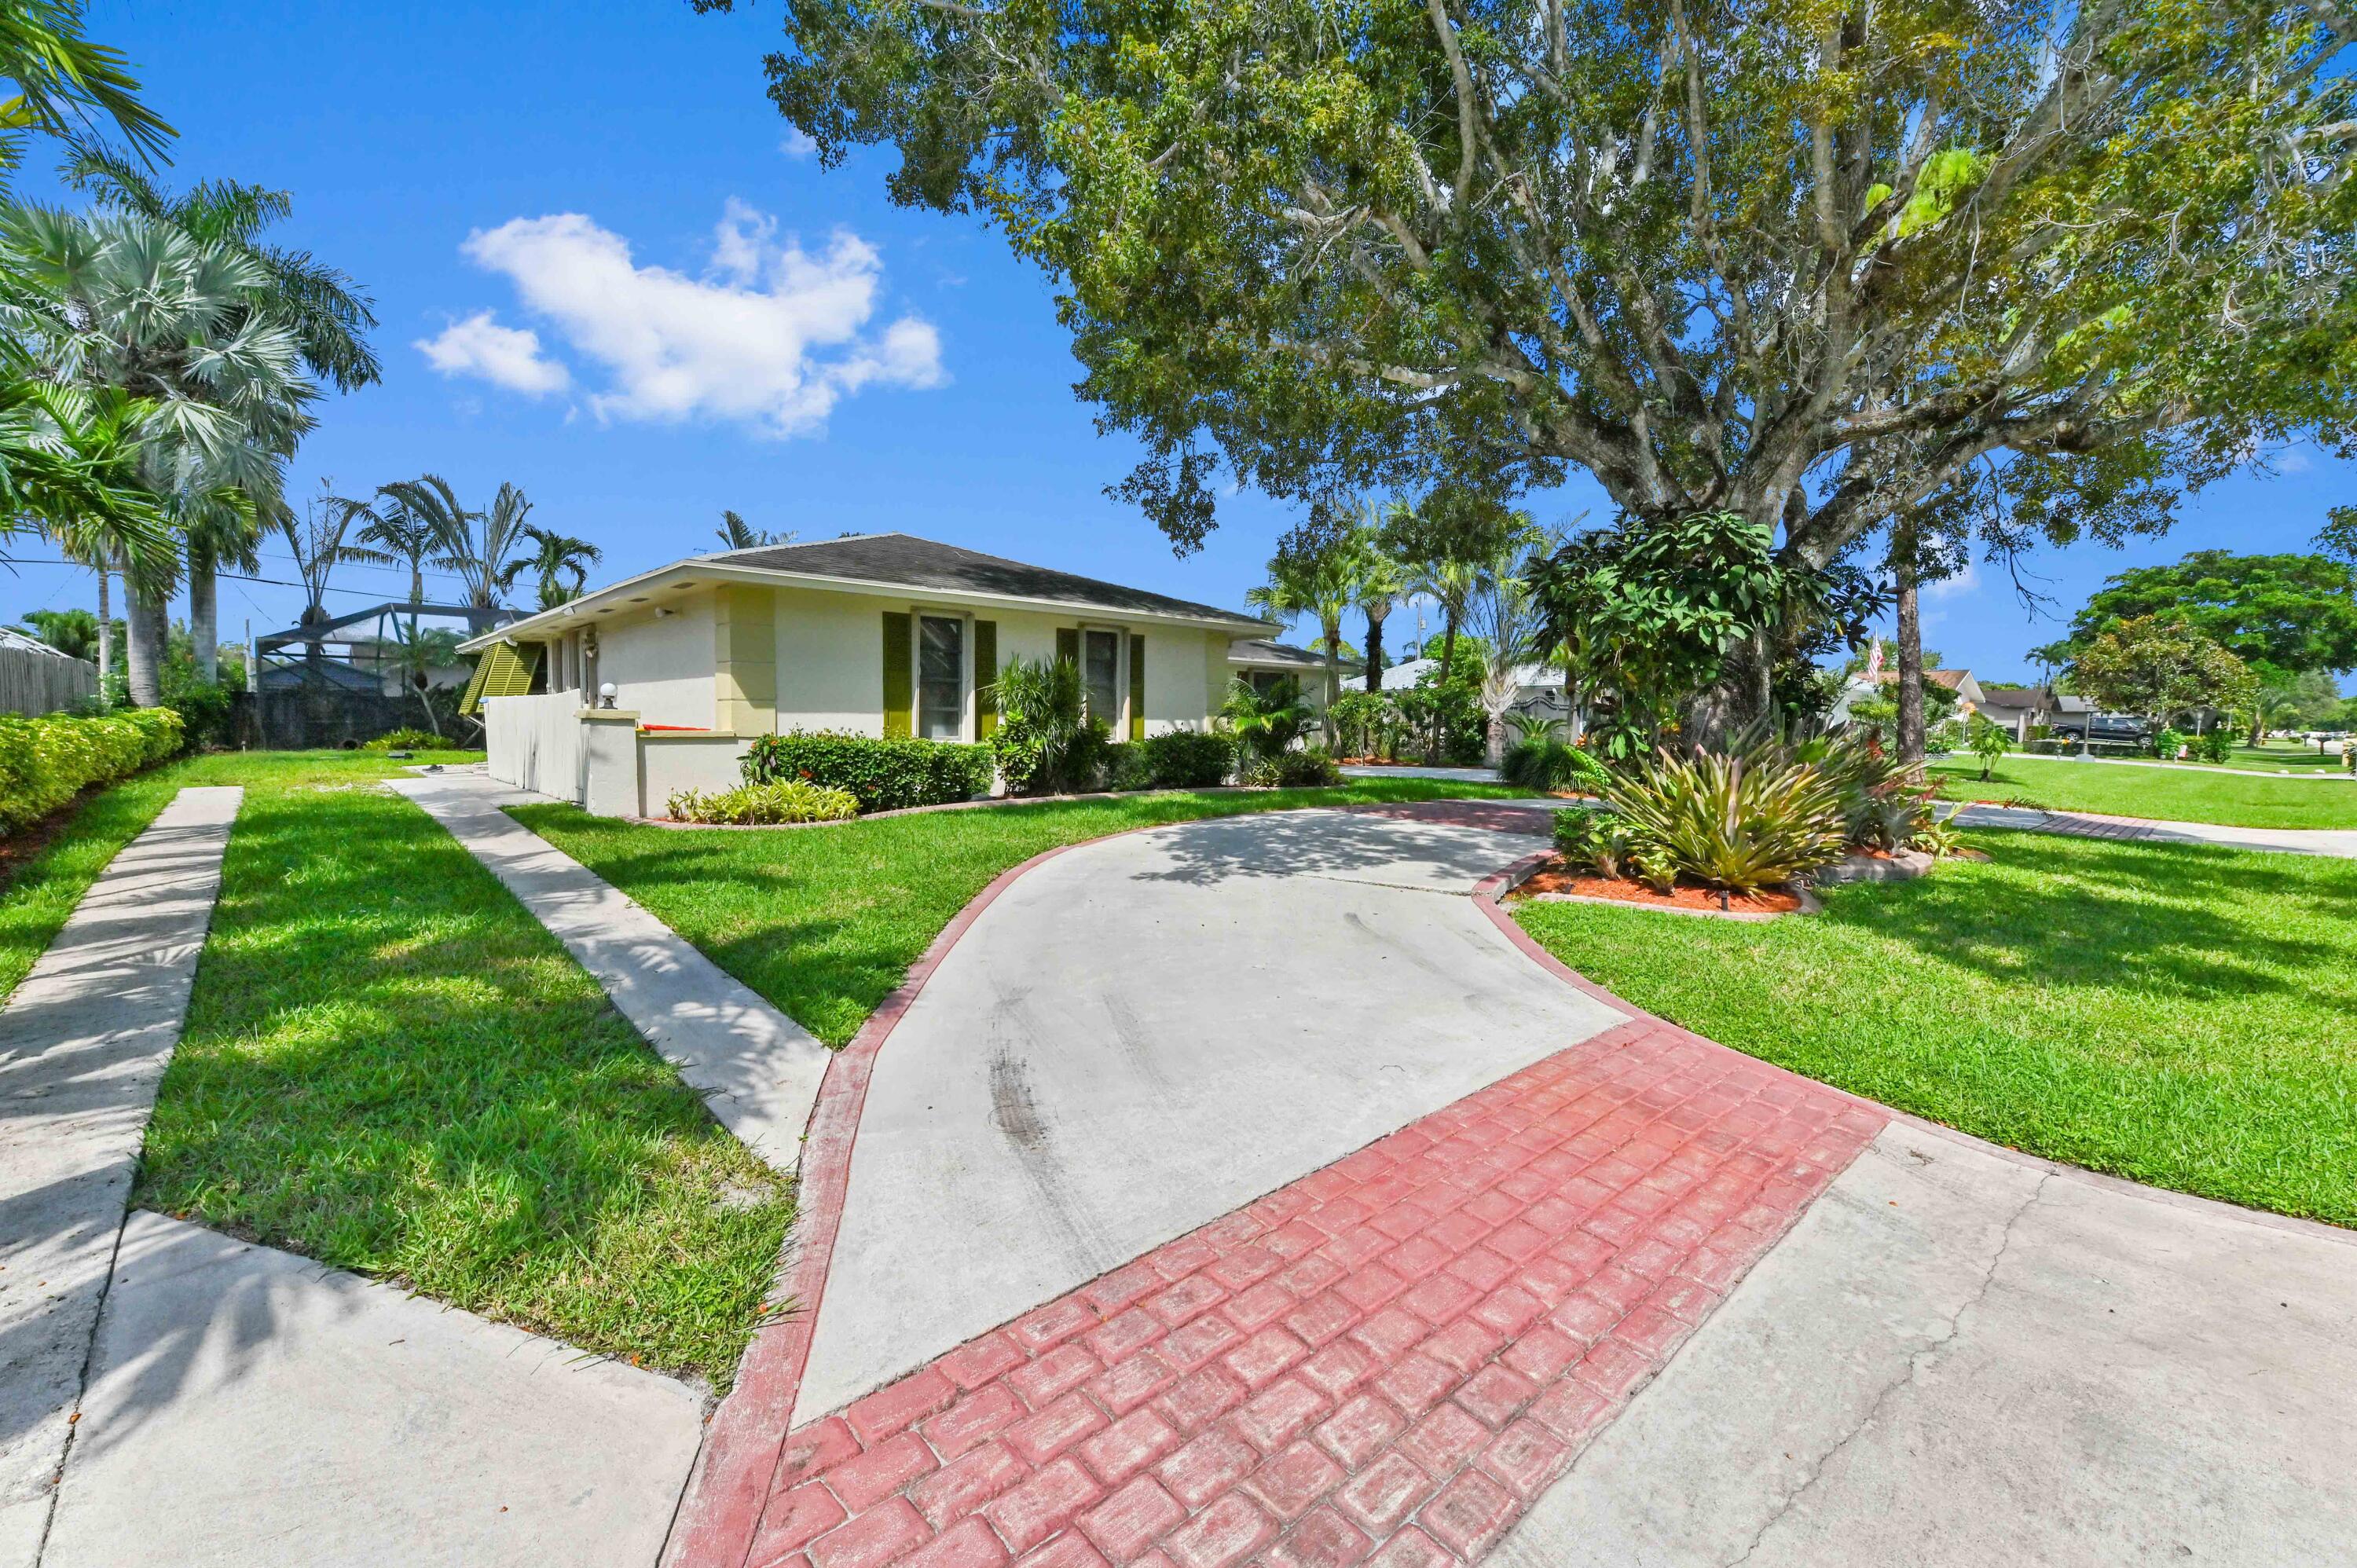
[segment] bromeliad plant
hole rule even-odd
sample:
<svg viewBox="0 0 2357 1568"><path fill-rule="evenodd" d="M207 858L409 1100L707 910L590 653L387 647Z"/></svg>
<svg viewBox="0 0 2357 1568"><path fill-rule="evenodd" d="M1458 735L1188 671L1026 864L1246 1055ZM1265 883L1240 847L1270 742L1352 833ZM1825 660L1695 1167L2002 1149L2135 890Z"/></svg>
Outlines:
<svg viewBox="0 0 2357 1568"><path fill-rule="evenodd" d="M1696 751L1683 757L1660 749L1651 759L1610 779L1605 800L1627 830L1633 847L1630 857L1642 877L1664 891L1682 877L1727 891L1748 894L1789 882L1840 857L1846 843L1838 784L1817 767L1760 746L1735 756Z"/></svg>

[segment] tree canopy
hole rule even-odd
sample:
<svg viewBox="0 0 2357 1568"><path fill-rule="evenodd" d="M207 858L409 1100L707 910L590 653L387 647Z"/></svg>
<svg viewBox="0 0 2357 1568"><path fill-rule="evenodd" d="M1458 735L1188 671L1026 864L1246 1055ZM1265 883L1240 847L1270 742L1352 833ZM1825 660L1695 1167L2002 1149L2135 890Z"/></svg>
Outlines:
<svg viewBox="0 0 2357 1568"><path fill-rule="evenodd" d="M2303 671L2357 669L2357 568L2315 554L2238 555L2216 549L2193 552L2173 564L2134 568L2112 575L2074 618L2068 637L2032 654L2046 664L2068 664L2120 621L2158 615L2182 621L2246 662L2262 680L2286 680Z"/></svg>
<svg viewBox="0 0 2357 1568"><path fill-rule="evenodd" d="M2182 620L2156 615L2125 618L2098 634L2072 660L2069 671L2072 687L2110 710L2142 714L2162 723L2174 712L2204 705L2223 709L2247 706L2257 693L2257 681L2245 665L2220 645Z"/></svg>
<svg viewBox="0 0 2357 1568"><path fill-rule="evenodd" d="M1283 498L1471 476L1510 496L1587 468L1630 517L1652 521L1723 510L1781 531L1788 558L1818 568L1898 511L1986 488L2007 527L2133 528L2272 442L2305 432L2346 448L2352 434L2352 43L2357 27L2327 0L2017 0L1800 4L1792 0L787 0L786 45L768 60L770 97L832 165L859 144L896 147L895 199L984 215L1049 274L1101 422L1143 439L1148 458L1122 486L1185 551L1214 526L1219 469Z"/></svg>

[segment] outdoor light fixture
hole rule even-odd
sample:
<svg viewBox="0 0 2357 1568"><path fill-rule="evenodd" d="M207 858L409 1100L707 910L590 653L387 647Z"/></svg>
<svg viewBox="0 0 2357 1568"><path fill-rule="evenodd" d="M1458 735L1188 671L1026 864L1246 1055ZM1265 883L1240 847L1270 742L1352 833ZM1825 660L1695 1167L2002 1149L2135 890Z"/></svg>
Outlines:
<svg viewBox="0 0 2357 1568"><path fill-rule="evenodd" d="M610 709L614 708L617 693L616 685L610 682L602 682L599 688L600 707Z"/></svg>

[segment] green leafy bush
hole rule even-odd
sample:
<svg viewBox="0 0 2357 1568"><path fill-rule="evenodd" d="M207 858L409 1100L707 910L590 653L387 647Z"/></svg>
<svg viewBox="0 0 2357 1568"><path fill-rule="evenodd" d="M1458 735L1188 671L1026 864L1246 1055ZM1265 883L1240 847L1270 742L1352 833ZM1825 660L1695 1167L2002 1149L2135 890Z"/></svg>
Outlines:
<svg viewBox="0 0 2357 1568"><path fill-rule="evenodd" d="M1599 792L1609 779L1608 770L1585 750L1550 733L1534 733L1509 747L1501 760L1501 778L1509 784L1546 793L1574 789L1592 793Z"/></svg>
<svg viewBox="0 0 2357 1568"><path fill-rule="evenodd" d="M2234 741L2233 731L2220 725L2194 738L2191 743L2193 756L2201 761L2222 765L2230 759Z"/></svg>
<svg viewBox="0 0 2357 1568"><path fill-rule="evenodd" d="M1742 755L1656 753L1652 758L1613 777L1605 791L1607 802L1625 823L1633 843L1631 858L1645 879L1665 888L1683 876L1710 886L1748 893L1790 881L1842 855L1846 837L1841 789L1817 766L1780 754L1781 748L1757 747Z"/></svg>
<svg viewBox="0 0 2357 1568"><path fill-rule="evenodd" d="M178 713L158 707L97 715L48 714L34 718L0 714L0 831L17 831L64 807L83 789L108 783L175 755L182 748L186 731Z"/></svg>
<svg viewBox="0 0 2357 1568"><path fill-rule="evenodd" d="M1624 819L1609 810L1581 808L1555 812L1553 838L1557 850L1572 865L1610 879L1629 875L1633 868L1632 856L1641 844Z"/></svg>
<svg viewBox="0 0 2357 1568"><path fill-rule="evenodd" d="M2152 738L2151 745L2152 756L2164 760L2176 760L2189 739L2184 733L2172 726L2164 726Z"/></svg>
<svg viewBox="0 0 2357 1568"><path fill-rule="evenodd" d="M910 738L882 738L840 732L797 732L757 737L742 763L745 782L760 785L800 779L821 787L848 791L865 812L965 800L988 790L993 757L990 747Z"/></svg>
<svg viewBox="0 0 2357 1568"><path fill-rule="evenodd" d="M1111 760L1114 743L1108 723L1087 716L1083 686L1077 664L1072 660L1028 660L1017 658L1005 664L995 685L1001 722L988 746L1009 795L1076 793L1096 789Z"/></svg>
<svg viewBox="0 0 2357 1568"><path fill-rule="evenodd" d="M844 821L860 814L858 797L846 789L816 785L799 778L764 783L748 783L726 791L712 792L685 789L673 793L665 805L668 817L674 822L728 824L773 824Z"/></svg>
<svg viewBox="0 0 2357 1568"><path fill-rule="evenodd" d="M1342 756L1395 760L1399 752L1405 721L1397 703L1389 693L1361 689L1344 690L1329 705L1329 712L1336 730L1338 746Z"/></svg>
<svg viewBox="0 0 2357 1568"><path fill-rule="evenodd" d="M1323 747L1314 746L1252 758L1241 770L1241 781L1249 786L1263 788L1308 788L1338 786L1344 780L1339 766Z"/></svg>
<svg viewBox="0 0 2357 1568"><path fill-rule="evenodd" d="M447 748L450 743L430 731L417 728L400 728L363 743L361 750L382 753L401 750L438 750Z"/></svg>
<svg viewBox="0 0 2357 1568"><path fill-rule="evenodd" d="M2002 727L1976 714L1972 718L1967 739L1970 748L1982 763L1981 779L1986 782L1991 777L1994 768L2010 748L2013 737Z"/></svg>
<svg viewBox="0 0 2357 1568"><path fill-rule="evenodd" d="M1212 732L1177 730L1152 736L1140 743L1151 787L1164 789L1206 788L1224 783L1235 768L1237 747L1231 736Z"/></svg>
<svg viewBox="0 0 2357 1568"><path fill-rule="evenodd" d="M1274 682L1262 689L1239 677L1232 680L1219 716L1230 726L1239 755L1248 759L1269 759L1286 754L1308 728L1315 715L1311 706L1302 698L1298 682L1289 677Z"/></svg>

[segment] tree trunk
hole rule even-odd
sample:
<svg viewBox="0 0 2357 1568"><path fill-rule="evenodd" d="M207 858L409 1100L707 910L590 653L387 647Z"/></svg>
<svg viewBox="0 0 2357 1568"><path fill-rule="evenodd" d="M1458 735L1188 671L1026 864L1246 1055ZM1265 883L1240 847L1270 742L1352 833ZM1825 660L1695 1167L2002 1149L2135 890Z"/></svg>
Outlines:
<svg viewBox="0 0 2357 1568"><path fill-rule="evenodd" d="M1381 691L1381 679L1383 663L1383 634L1385 617L1371 612L1367 613L1368 644L1364 687L1366 692L1372 693Z"/></svg>
<svg viewBox="0 0 2357 1568"><path fill-rule="evenodd" d="M1489 767L1495 768L1501 766L1505 749L1505 725L1502 712L1488 714L1485 738L1485 756Z"/></svg>
<svg viewBox="0 0 2357 1568"><path fill-rule="evenodd" d="M113 666L113 636L109 567L102 561L98 569L97 609L99 631L97 663L99 671L99 688L102 706L109 700L109 680Z"/></svg>
<svg viewBox="0 0 2357 1568"><path fill-rule="evenodd" d="M1339 659L1340 626L1338 622L1324 628L1326 664L1325 699L1321 712L1321 730L1325 749L1330 754L1336 749L1338 736L1332 707L1340 693Z"/></svg>
<svg viewBox="0 0 2357 1568"><path fill-rule="evenodd" d="M167 643L167 603L161 596L151 596L135 590L129 596L126 678L130 705L147 709L161 705L161 676Z"/></svg>
<svg viewBox="0 0 2357 1568"><path fill-rule="evenodd" d="M1913 555L1915 540L1912 526L1901 525L1895 532L1893 559L1898 585L1897 606L1898 684L1897 746L1900 762L1910 767L1921 767L1926 758L1926 735L1918 581Z"/></svg>
<svg viewBox="0 0 2357 1568"><path fill-rule="evenodd" d="M1444 607L1444 633L1438 689L1446 690L1453 667L1458 627L1458 612L1456 607ZM1446 706L1436 703L1427 762L1432 765L1439 764L1446 746Z"/></svg>
<svg viewBox="0 0 2357 1568"><path fill-rule="evenodd" d="M210 684L218 680L218 628L216 563L210 551L192 542L188 553L189 620L194 664L198 678Z"/></svg>

